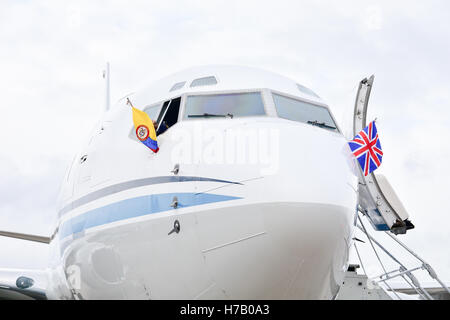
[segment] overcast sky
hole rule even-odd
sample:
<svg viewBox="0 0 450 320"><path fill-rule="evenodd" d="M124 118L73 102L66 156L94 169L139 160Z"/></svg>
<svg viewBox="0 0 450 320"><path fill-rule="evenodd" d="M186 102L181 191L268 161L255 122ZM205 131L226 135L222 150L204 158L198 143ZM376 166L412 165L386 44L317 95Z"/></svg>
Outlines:
<svg viewBox="0 0 450 320"><path fill-rule="evenodd" d="M100 115L104 102L104 83L101 75L106 61L111 63L111 93L113 102L148 83L188 67L207 64L234 64L258 67L285 75L313 89L331 106L332 110L344 126L351 123L357 83L365 77L375 73L375 81L369 108L369 119L377 117L377 124L384 153L383 163L379 171L387 176L408 211L416 228L400 238L432 264L444 280L450 281L450 213L447 205L450 186L447 164L450 158L450 76L450 3L446 1L230 1L34 1L0 0L0 230L7 230L48 235L52 226L57 196L65 170ZM40 268L46 265L47 251L44 245L27 243L19 240L0 238L0 267ZM367 244L360 246L369 256ZM368 256L369 268L375 261Z"/></svg>

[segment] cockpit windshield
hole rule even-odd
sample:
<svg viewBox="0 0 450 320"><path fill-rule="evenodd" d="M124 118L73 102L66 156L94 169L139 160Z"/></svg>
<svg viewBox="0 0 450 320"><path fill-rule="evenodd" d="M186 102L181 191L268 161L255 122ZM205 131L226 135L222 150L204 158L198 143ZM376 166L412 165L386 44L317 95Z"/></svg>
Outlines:
<svg viewBox="0 0 450 320"><path fill-rule="evenodd" d="M330 113L326 107L321 106L290 98L274 93L273 97L278 116L285 119L296 121L316 126L333 131L338 131L335 123Z"/></svg>
<svg viewBox="0 0 450 320"><path fill-rule="evenodd" d="M184 119L188 119L218 117L227 117L231 118L236 117L254 116L265 115L263 100L260 92L253 92L251 93L234 93L226 94L204 95L192 95L187 97L185 105Z"/></svg>

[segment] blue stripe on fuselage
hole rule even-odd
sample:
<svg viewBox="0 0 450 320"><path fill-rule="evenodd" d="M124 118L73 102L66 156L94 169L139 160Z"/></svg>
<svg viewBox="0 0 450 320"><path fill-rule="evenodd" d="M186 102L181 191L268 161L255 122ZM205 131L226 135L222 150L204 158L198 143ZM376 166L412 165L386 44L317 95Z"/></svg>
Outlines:
<svg viewBox="0 0 450 320"><path fill-rule="evenodd" d="M90 193L66 205L58 213L59 217L61 217L68 212L78 207L106 196L134 188L145 186L167 183L192 182L194 181L223 183L240 185L243 183L224 180L193 176L157 176L153 177L131 180L108 186Z"/></svg>
<svg viewBox="0 0 450 320"><path fill-rule="evenodd" d="M239 197L203 193L199 194L193 193L167 193L165 194L155 194L128 199L117 202L95 209L86 212L70 219L63 223L59 231L59 236L61 239L72 234L78 233L90 228L99 226L118 221L171 210L175 210L170 206L176 196L178 200L178 208L188 207L211 203L240 199Z"/></svg>

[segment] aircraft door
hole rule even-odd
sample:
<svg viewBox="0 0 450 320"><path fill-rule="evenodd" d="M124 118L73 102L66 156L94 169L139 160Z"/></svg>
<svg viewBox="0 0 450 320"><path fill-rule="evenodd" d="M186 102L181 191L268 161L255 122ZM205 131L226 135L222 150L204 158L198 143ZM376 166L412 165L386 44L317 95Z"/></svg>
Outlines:
<svg viewBox="0 0 450 320"><path fill-rule="evenodd" d="M361 210L367 215L375 230L382 231L390 231L396 234L404 234L408 230L415 227L408 219L408 215L392 187L384 176L372 173L365 177L361 171L361 167L357 164L359 176L358 201ZM353 117L353 136L355 136L367 126L366 122L368 103L374 80L373 74L369 79L365 78L360 82L356 98Z"/></svg>

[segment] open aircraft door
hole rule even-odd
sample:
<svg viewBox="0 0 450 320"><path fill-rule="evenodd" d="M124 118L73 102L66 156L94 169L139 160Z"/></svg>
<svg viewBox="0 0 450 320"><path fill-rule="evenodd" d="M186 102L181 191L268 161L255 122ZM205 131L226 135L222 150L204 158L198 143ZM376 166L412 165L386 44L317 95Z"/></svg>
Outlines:
<svg viewBox="0 0 450 320"><path fill-rule="evenodd" d="M410 229L414 228L414 225L408 220L409 216L400 200L384 175L372 173L365 177L360 166L356 165L359 169L359 177L358 198L359 210L367 216L371 222L375 230L382 231L390 231L396 234L404 234ZM355 136L367 126L366 121L368 103L374 79L373 74L369 79L365 78L360 82L356 97L353 120L353 136Z"/></svg>

